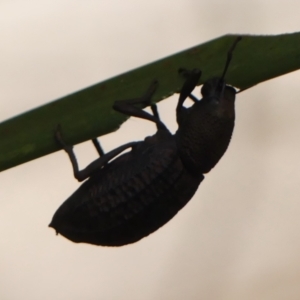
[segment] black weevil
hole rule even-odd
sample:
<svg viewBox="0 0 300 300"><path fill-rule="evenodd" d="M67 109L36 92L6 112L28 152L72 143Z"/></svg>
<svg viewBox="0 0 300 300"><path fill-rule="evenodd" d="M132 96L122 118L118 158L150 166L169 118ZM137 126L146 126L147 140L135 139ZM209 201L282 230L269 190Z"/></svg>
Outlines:
<svg viewBox="0 0 300 300"><path fill-rule="evenodd" d="M93 141L101 157L79 172L75 155L71 146L66 145L62 138L60 130L56 131L56 139L68 154L72 164L75 178L82 181L88 178L57 210L49 226L54 228L56 232L75 242L81 242L105 246L121 246L135 242L155 231L166 223L182 209L193 196L204 177L203 175L211 170L224 154L229 144L233 130L235 117L234 104L236 91L233 87L226 85L224 78L234 49L237 43L241 38L237 38L229 51L224 71L221 77L212 79L203 84L201 91L203 97L200 101L190 94L197 84L201 74L199 70L183 71L187 78L181 90L176 111L177 115L178 129L173 136L160 119L155 105L151 105L153 115L133 106L137 104L149 104L157 86L157 82L152 83L142 98L114 102L114 109L120 112L156 123L157 131L155 135L148 137L143 141L127 143L103 155L103 151L97 141ZM184 108L183 104L188 96L196 103L189 108ZM117 157L120 153L129 148L132 150Z"/></svg>

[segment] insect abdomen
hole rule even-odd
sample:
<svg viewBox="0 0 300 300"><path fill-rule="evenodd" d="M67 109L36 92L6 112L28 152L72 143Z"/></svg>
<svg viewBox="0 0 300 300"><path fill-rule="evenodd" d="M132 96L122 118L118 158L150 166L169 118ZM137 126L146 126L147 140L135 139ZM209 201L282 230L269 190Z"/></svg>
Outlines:
<svg viewBox="0 0 300 300"><path fill-rule="evenodd" d="M62 205L55 214L50 226L55 228L58 232L74 242L82 242L110 246L119 246L135 242L156 230L170 220L192 197L204 176L192 176L185 170L179 157L174 137L170 135L160 143L155 142L151 144L151 138L142 143L135 149L119 157L90 178L68 199ZM157 139L155 135L152 139Z"/></svg>

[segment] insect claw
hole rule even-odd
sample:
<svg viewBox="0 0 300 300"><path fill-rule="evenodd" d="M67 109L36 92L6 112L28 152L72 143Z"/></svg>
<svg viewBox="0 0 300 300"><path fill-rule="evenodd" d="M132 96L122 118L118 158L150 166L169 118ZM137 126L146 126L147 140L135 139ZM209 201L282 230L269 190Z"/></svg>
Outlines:
<svg viewBox="0 0 300 300"><path fill-rule="evenodd" d="M151 85L153 85L157 86L158 85L158 81L159 80L155 79L151 82Z"/></svg>
<svg viewBox="0 0 300 300"><path fill-rule="evenodd" d="M155 79L151 81L150 85L149 85L147 90L145 94L143 95L153 94L156 90L158 86L159 82L157 79Z"/></svg>
<svg viewBox="0 0 300 300"><path fill-rule="evenodd" d="M64 150L68 152L67 149L71 149L73 148L72 146L68 146L64 140L62 136L62 129L60 124L58 124L56 129L55 132L54 137L56 141Z"/></svg>
<svg viewBox="0 0 300 300"><path fill-rule="evenodd" d="M180 67L178 70L179 75L180 74L187 71L187 69L185 68Z"/></svg>
<svg viewBox="0 0 300 300"><path fill-rule="evenodd" d="M192 76L196 77L200 77L202 72L199 69L195 68L191 70L189 70L185 68L179 68L178 71L179 75L182 75L185 79L186 77L186 79L191 77Z"/></svg>
<svg viewBox="0 0 300 300"><path fill-rule="evenodd" d="M190 72L185 68L179 68L178 70L178 74L184 77L184 78L188 78Z"/></svg>

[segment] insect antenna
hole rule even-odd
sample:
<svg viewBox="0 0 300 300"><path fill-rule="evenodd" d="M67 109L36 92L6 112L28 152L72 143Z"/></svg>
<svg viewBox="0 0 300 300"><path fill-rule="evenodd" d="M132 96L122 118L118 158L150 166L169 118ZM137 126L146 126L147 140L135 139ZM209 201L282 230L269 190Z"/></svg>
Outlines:
<svg viewBox="0 0 300 300"><path fill-rule="evenodd" d="M229 50L227 54L227 59L226 61L224 70L222 75L220 79L222 80L220 81L223 81L227 71L230 63L232 59L232 54L237 44L242 38L241 36L237 37L236 39Z"/></svg>

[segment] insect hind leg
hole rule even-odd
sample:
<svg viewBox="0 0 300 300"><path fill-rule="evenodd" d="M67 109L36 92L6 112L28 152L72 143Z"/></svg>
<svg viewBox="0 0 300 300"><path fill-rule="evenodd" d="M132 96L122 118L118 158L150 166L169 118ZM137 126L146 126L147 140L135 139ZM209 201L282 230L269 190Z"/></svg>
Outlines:
<svg viewBox="0 0 300 300"><path fill-rule="evenodd" d="M132 147L139 142L131 142L118 147L115 149L101 156L90 164L83 170L79 170L78 163L75 154L73 150L73 146L67 144L63 139L60 126L58 126L55 132L55 138L57 142L65 151L68 155L72 165L74 177L79 181L83 181L92 175L96 171L100 169L108 163L112 159L121 153L125 150Z"/></svg>

